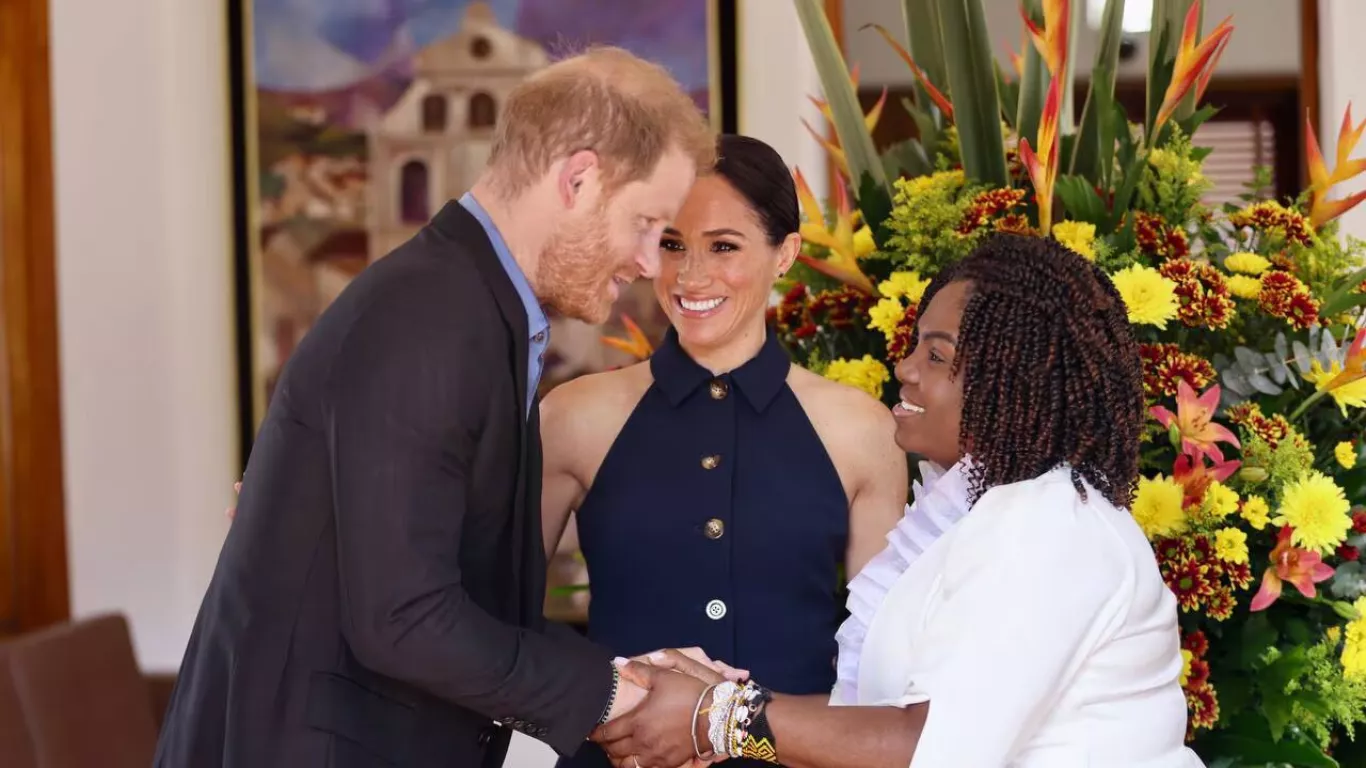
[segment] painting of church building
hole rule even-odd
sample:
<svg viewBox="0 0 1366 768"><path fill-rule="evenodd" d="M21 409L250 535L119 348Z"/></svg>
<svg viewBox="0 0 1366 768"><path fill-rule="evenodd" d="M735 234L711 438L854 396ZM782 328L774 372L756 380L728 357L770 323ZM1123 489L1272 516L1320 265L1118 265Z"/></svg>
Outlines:
<svg viewBox="0 0 1366 768"><path fill-rule="evenodd" d="M229 0L237 61L233 70L237 229L242 435L245 455L264 416L281 370L316 320L361 271L413 236L443 205L467 192L485 164L506 99L519 82L556 59L595 44L616 45L664 65L720 127L721 94L732 94L733 69L718 77L719 42L734 36L720 31L717 19L733 18L733 0L238 0ZM624 354L601 343L602 334L623 335L619 319L599 328L552 316L552 344L547 355L543 390L576 376L632 362ZM665 321L646 282L624 292L613 318L628 314L656 339L662 336Z"/></svg>
<svg viewBox="0 0 1366 768"><path fill-rule="evenodd" d="M550 61L543 46L500 26L487 3L473 3L467 8L461 31L422 50L414 58L412 83L395 105L367 132L370 170L369 240L373 255L387 253L413 236L445 202L466 193L486 163L502 103L521 80Z"/></svg>

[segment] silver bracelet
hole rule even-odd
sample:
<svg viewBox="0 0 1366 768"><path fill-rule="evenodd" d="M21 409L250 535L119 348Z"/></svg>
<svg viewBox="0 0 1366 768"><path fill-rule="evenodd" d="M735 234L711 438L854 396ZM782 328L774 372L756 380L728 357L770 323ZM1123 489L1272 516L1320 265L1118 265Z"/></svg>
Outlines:
<svg viewBox="0 0 1366 768"><path fill-rule="evenodd" d="M702 706L702 704L709 692L717 686L713 684L704 689L700 695L694 710L690 725L692 733L693 744L696 758L700 761L706 760L710 756L704 756L701 752L698 742L696 725Z"/></svg>
<svg viewBox="0 0 1366 768"><path fill-rule="evenodd" d="M731 710L734 704L734 697L738 686L733 682L727 681L717 685L713 692L713 701L712 708L709 714L709 739L716 755L729 755L730 751L727 742L727 728ZM722 707L723 702L726 706Z"/></svg>

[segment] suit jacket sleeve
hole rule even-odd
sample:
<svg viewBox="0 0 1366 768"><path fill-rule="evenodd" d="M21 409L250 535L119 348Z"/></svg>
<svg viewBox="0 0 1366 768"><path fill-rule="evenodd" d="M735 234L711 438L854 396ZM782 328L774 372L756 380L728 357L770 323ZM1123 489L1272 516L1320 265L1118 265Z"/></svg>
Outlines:
<svg viewBox="0 0 1366 768"><path fill-rule="evenodd" d="M521 721L522 729L566 755L576 751L600 719L609 698L613 677L610 653L587 642L567 642L498 620L474 603L463 587L459 556L473 451L489 414L487 365L504 363L505 356L478 354L479 330L466 314L451 309L458 296L421 296L431 290L451 291L449 282L430 281L361 315L342 344L328 378L325 406L335 503L343 633L354 654L365 666L501 722Z"/></svg>

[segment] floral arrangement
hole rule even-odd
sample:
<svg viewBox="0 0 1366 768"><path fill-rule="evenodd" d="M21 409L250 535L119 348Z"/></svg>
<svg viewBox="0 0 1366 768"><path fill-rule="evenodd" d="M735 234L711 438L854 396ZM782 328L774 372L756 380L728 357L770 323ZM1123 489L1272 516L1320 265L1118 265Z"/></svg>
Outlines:
<svg viewBox="0 0 1366 768"><path fill-rule="evenodd" d="M1366 541L1366 477L1361 438L1366 419L1365 243L1339 237L1335 219L1366 198L1366 192L1332 200L1331 187L1366 170L1366 160L1351 157L1366 127L1345 114L1331 167L1306 126L1310 187L1296 199L1273 199L1266 170L1238 203L1213 210L1201 202L1212 186L1201 171L1209 151L1192 143L1197 128L1218 110L1198 105L1234 26L1226 19L1204 35L1200 0L1154 3L1146 114L1134 122L1114 100L1123 0L1109 0L1081 120L1072 121L1072 27L1081 15L1069 0L1023 0L1028 41L1005 73L987 48L982 6L974 0L904 0L910 50L876 27L916 75L916 100L906 102L919 137L878 153L870 135L886 107L886 92L866 114L818 1L795 0L825 90L818 103L838 138L823 141L841 172L824 207L797 169L804 250L770 319L797 363L894 404L898 395L890 370L906 353L919 302L930 279L995 230L1052 238L1103 267L1121 294L1141 345L1149 415L1133 514L1152 543L1162 574L1179 602L1190 741L1210 766L1366 764L1353 729L1366 721L1366 570L1359 558Z"/></svg>

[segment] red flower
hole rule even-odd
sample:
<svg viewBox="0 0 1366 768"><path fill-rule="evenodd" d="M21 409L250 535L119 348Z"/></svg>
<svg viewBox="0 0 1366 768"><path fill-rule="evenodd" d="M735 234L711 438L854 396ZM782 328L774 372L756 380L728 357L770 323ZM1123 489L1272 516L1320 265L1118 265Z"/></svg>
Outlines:
<svg viewBox="0 0 1366 768"><path fill-rule="evenodd" d="M1336 554L1342 560L1350 562L1358 561L1360 553L1357 547L1344 544L1339 547Z"/></svg>
<svg viewBox="0 0 1366 768"><path fill-rule="evenodd" d="M1188 685L1185 690L1188 708L1190 726L1194 729L1207 729L1212 728L1219 718L1219 710L1217 696L1213 687L1207 681L1197 686Z"/></svg>
<svg viewBox="0 0 1366 768"><path fill-rule="evenodd" d="M1135 212L1135 236L1140 250L1149 255L1159 259L1180 259L1190 254L1189 241L1185 232L1181 229L1169 227L1161 216L1145 212Z"/></svg>
<svg viewBox="0 0 1366 768"><path fill-rule="evenodd" d="M1209 264L1199 263L1183 258L1167 260L1159 269L1160 273L1177 284L1175 292L1179 300L1178 317L1187 327L1206 327L1217 330L1225 328L1233 316L1235 308L1225 277Z"/></svg>
<svg viewBox="0 0 1366 768"><path fill-rule="evenodd" d="M1199 356L1183 352L1178 345L1167 343L1140 344L1140 355L1142 360L1145 395L1150 401L1177 395L1179 381L1183 381L1195 390L1202 390L1215 380L1216 372L1212 364Z"/></svg>
<svg viewBox="0 0 1366 768"><path fill-rule="evenodd" d="M1276 414L1270 417L1264 416L1258 404L1246 402L1231 407L1227 413L1229 421L1235 425L1247 429L1268 444L1274 450L1290 433L1290 425L1283 416Z"/></svg>
<svg viewBox="0 0 1366 768"><path fill-rule="evenodd" d="M1182 610L1189 612L1198 609L1203 598L1213 593L1213 589L1207 577L1205 566L1196 560L1189 560L1179 565L1166 579L1166 583L1175 595Z"/></svg>
<svg viewBox="0 0 1366 768"><path fill-rule="evenodd" d="M1334 576L1334 569L1323 563L1319 553L1296 547L1291 544L1292 527L1281 527L1276 545L1269 557L1271 565L1265 572L1262 585L1249 606L1252 612L1264 610L1276 601L1281 595L1283 582L1290 582L1304 597L1312 599L1317 595L1316 584Z"/></svg>
<svg viewBox="0 0 1366 768"><path fill-rule="evenodd" d="M1355 534L1366 534L1366 510L1358 509L1353 512L1352 517L1352 529Z"/></svg>
<svg viewBox="0 0 1366 768"><path fill-rule="evenodd" d="M1208 616L1217 621L1225 621L1231 617L1236 603L1230 590L1224 586L1220 586L1205 600L1205 610Z"/></svg>
<svg viewBox="0 0 1366 768"><path fill-rule="evenodd" d="M1262 310L1273 317L1285 319L1296 329L1305 329L1315 324L1318 319L1319 302L1310 295L1306 286L1296 276L1284 271L1271 271L1262 276L1258 303Z"/></svg>
<svg viewBox="0 0 1366 768"><path fill-rule="evenodd" d="M902 360L909 352L918 311L917 306L908 306L902 318L897 325L893 337L887 344L889 364L894 365Z"/></svg>
<svg viewBox="0 0 1366 768"><path fill-rule="evenodd" d="M1005 188L995 188L979 194L973 199L957 229L958 233L966 235L988 224L992 218L1012 209L1024 199L1026 193L1023 189Z"/></svg>
<svg viewBox="0 0 1366 768"><path fill-rule="evenodd" d="M1208 651L1208 641L1206 636L1200 629L1185 635L1182 639L1182 647L1191 652L1194 657L1199 658L1204 657Z"/></svg>

